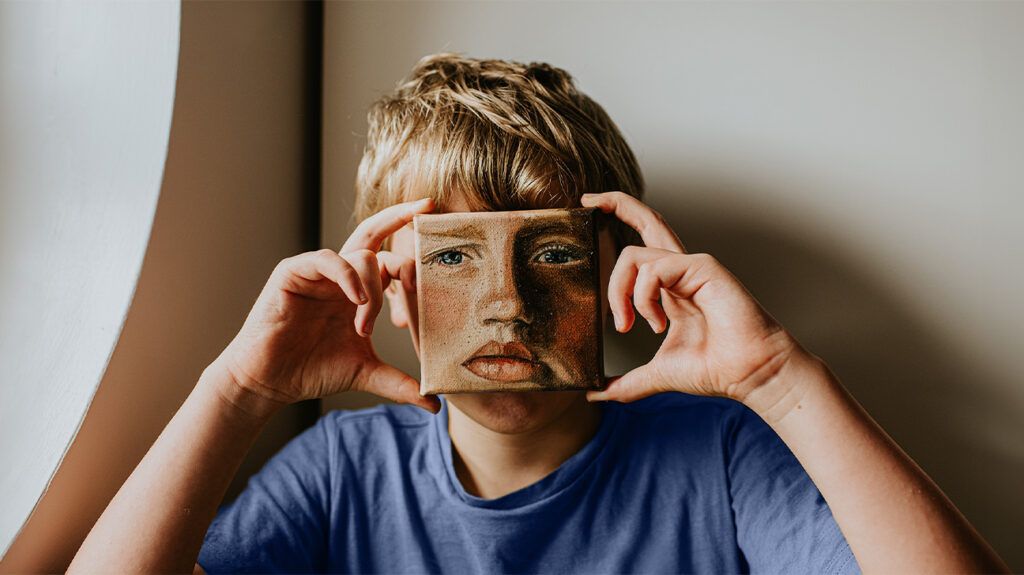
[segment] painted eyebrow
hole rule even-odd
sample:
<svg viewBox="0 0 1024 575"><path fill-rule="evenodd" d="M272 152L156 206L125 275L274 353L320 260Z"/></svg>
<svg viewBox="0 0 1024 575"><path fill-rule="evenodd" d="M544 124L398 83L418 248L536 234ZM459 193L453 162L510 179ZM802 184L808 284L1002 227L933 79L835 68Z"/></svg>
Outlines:
<svg viewBox="0 0 1024 575"><path fill-rule="evenodd" d="M465 224L455 228L444 229L433 231L424 231L420 234L426 238L457 239L470 239L479 241L483 241L485 238L483 231L477 226L473 224Z"/></svg>
<svg viewBox="0 0 1024 575"><path fill-rule="evenodd" d="M580 235L571 223L567 222L556 222L554 223L544 223L527 226L520 230L518 234L519 238L528 241L534 241L548 234L558 234L567 236L585 241L587 238L579 238Z"/></svg>

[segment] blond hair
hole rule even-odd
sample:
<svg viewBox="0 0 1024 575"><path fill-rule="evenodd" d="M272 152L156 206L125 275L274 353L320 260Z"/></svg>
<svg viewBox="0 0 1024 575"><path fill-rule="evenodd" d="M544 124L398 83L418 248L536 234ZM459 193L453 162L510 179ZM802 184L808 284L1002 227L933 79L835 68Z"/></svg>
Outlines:
<svg viewBox="0 0 1024 575"><path fill-rule="evenodd" d="M369 109L367 143L357 172L355 218L359 221L390 205L422 197L432 197L442 211L455 194L461 194L473 210L505 210L578 206L582 193L618 190L641 198L643 181L636 159L618 129L602 107L577 89L569 72L546 64L470 58L448 52L423 57L394 92L381 98ZM634 239L629 230L616 226L615 235L620 248Z"/></svg>

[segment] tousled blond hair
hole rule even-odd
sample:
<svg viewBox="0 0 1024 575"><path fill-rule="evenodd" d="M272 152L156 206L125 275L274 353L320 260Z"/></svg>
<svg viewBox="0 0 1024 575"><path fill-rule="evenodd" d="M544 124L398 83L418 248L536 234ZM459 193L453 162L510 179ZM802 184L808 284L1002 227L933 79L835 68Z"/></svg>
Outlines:
<svg viewBox="0 0 1024 575"><path fill-rule="evenodd" d="M643 179L634 155L605 109L577 89L569 72L546 64L469 58L457 54L443 53L423 57L394 92L379 99L369 109L367 143L357 172L355 218L359 221L392 204L423 197L432 197L442 211L454 194L461 194L473 210L505 210L578 206L582 193L618 190L640 198L643 191ZM635 239L625 226L615 226L615 236L620 248Z"/></svg>

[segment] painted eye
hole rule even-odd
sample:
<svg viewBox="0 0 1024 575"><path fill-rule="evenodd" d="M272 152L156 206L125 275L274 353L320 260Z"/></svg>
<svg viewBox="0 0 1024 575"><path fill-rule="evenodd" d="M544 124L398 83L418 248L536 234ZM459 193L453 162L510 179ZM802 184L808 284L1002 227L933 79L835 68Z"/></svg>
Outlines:
<svg viewBox="0 0 1024 575"><path fill-rule="evenodd" d="M436 255L435 260L442 265L449 266L457 266L463 263L466 254L465 253L453 250L449 250Z"/></svg>
<svg viewBox="0 0 1024 575"><path fill-rule="evenodd" d="M554 247L543 250L534 260L546 264L561 265L579 261L580 257L576 251L560 247Z"/></svg>

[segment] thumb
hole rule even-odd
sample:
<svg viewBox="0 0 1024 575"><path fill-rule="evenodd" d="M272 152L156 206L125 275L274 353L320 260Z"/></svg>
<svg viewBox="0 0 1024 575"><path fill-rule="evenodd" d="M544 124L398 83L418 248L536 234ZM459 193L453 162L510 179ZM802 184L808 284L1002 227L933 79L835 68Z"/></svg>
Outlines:
<svg viewBox="0 0 1024 575"><path fill-rule="evenodd" d="M604 401L608 400L622 402L632 402L660 392L655 384L657 380L653 369L648 364L636 368L621 376L609 378L607 386L604 390L587 392L586 397L588 401Z"/></svg>
<svg viewBox="0 0 1024 575"><path fill-rule="evenodd" d="M366 366L365 377L361 382L360 389L399 403L403 403L415 405L435 414L439 412L441 407L440 401L436 395L420 396L419 391L419 383L409 375L388 364L379 361L374 364Z"/></svg>

